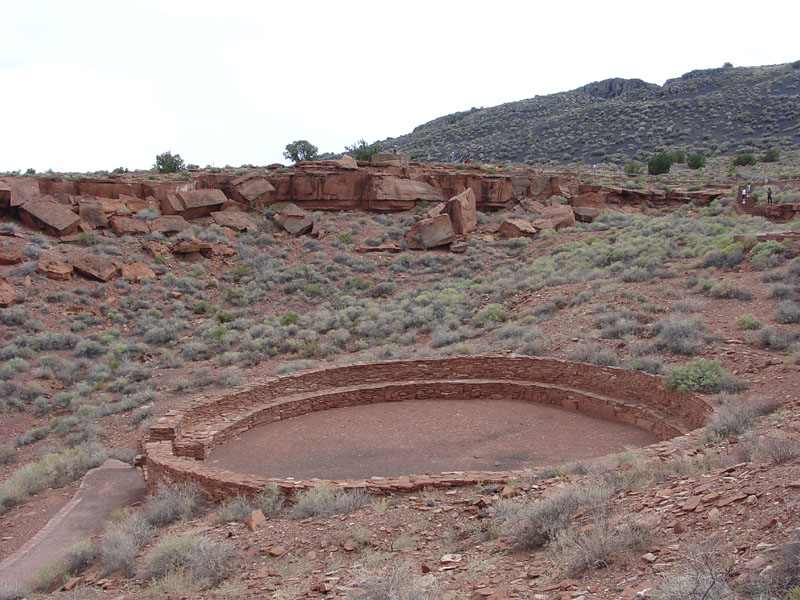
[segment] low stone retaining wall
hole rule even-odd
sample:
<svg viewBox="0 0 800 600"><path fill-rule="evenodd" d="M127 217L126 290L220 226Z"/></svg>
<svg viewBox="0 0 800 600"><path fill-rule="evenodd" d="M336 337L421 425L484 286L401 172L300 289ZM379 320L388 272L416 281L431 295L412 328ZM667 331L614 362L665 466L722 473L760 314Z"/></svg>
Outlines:
<svg viewBox="0 0 800 600"><path fill-rule="evenodd" d="M162 480L195 482L215 498L230 497L240 493L251 494L268 484L277 484L286 495L320 482L289 479L274 479L229 472L202 463L212 448L253 427L319 410L372 403L433 399L453 399L515 400L553 405L640 427L666 440L703 426L712 409L701 397L664 389L661 378L640 372L553 359L515 356L474 356L390 361L314 369L282 376L270 377L219 396L197 398L186 410L167 414L152 425L144 442L149 486ZM435 487L499 482L525 475L526 471L460 472L333 482L340 487L368 489L376 494Z"/></svg>

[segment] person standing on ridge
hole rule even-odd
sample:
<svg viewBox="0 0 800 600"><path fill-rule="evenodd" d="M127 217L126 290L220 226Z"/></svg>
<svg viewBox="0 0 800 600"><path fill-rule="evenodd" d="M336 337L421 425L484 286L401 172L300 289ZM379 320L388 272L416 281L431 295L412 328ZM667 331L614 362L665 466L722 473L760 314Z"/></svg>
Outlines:
<svg viewBox="0 0 800 600"><path fill-rule="evenodd" d="M767 202L768 204L772 204L772 192L771 187L769 187L767 193Z"/></svg>

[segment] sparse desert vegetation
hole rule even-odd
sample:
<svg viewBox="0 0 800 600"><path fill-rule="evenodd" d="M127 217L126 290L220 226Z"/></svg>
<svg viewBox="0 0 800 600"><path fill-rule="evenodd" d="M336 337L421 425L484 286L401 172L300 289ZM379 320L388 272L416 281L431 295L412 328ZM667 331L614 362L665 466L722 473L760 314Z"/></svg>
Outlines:
<svg viewBox="0 0 800 600"><path fill-rule="evenodd" d="M565 174L568 184L653 191L646 202L612 201L590 218L522 237L503 237L500 229L512 218L535 224L545 207L529 197L498 207L486 202L475 215L477 230L452 249L410 249L405 233L433 207L421 201L390 212L301 210L314 237L292 234L280 224L286 202L241 204L247 223L237 230L202 216L175 232L150 228L166 216L155 204L126 212L140 233L99 230L55 238L16 221L2 224L0 242L22 237L18 261L1 267L14 295L0 311L0 474L0 523L18 547L27 534L24 524L67 500L84 472L111 456L133 463L150 424L204 397L238 393L257 379L327 366L405 358L499 355L544 356L598 365L613 375L624 367L657 384L658 393L701 393L714 409L705 429L681 438L596 459L524 469L508 481L453 488L433 487L382 497L324 482L304 490L276 484L216 502L190 484L153 486L143 503L113 515L92 541L75 547L41 573L42 587L75 576L77 598L109 590L138 597L237 598L430 598L622 597L701 598L792 598L800 581L784 557L797 542L796 483L800 477L796 391L800 346L800 261L796 239L765 239L758 234L797 231L798 221L777 223L736 211L732 154L748 154L774 178L774 197L784 202L799 197L787 174L794 153L776 133L740 147L690 133L653 132L670 170L648 179L644 166L658 149L630 148L629 137L645 126L637 121L621 139L600 145L589 132L581 147L561 148L562 156L626 157L595 175ZM72 263L82 256L144 266L139 277L51 279L39 264L50 255ZM179 183L213 175L223 180L291 176L284 166L147 174L143 180ZM529 172L519 166L462 164L438 169L489 178ZM782 66L754 72L754 86L791 84ZM644 106L657 106L661 93L646 87L632 91ZM598 115L626 102L609 98L579 109ZM541 198L553 210L565 209L578 193ZM362 162L381 148L361 141L353 147ZM522 454L536 445L523 436L505 454ZM694 80L682 78L667 86L695 94ZM702 199L682 198L687 189L716 188ZM480 110L445 125L478 124ZM488 430L473 422L469 442L478 443ZM10 582L0 582L0 598L19 594ZM774 108L781 116L794 110L789 101ZM314 158L298 145L297 163ZM564 134L557 120L550 120L554 134ZM567 425L555 435L576 435ZM138 175L119 171L119 182ZM713 109L713 93L700 103ZM753 169L748 158L736 169ZM518 150L501 147L503 157Z"/></svg>

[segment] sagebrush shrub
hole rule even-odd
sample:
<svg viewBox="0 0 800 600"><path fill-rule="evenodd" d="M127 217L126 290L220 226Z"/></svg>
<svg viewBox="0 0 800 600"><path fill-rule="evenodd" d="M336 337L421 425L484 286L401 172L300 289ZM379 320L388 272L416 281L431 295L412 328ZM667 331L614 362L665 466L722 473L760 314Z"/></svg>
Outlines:
<svg viewBox="0 0 800 600"><path fill-rule="evenodd" d="M698 357L680 366L670 367L664 380L665 386L669 389L674 389L685 392L694 391L705 393L713 393L720 390L720 386L728 372L723 369L719 361L705 359Z"/></svg>

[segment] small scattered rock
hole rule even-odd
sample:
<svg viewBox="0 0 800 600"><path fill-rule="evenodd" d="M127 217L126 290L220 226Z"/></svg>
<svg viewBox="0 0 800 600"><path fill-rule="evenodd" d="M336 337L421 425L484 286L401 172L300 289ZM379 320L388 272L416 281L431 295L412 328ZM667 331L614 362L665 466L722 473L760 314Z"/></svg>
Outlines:
<svg viewBox="0 0 800 600"><path fill-rule="evenodd" d="M251 511L249 515L243 521L246 527L251 531L255 531L255 529L266 521L266 519L263 513L260 509L256 509Z"/></svg>
<svg viewBox="0 0 800 600"><path fill-rule="evenodd" d="M42 274L51 279L58 280L67 280L71 279L73 272L73 266L53 257L46 256L40 259L37 263L37 271Z"/></svg>
<svg viewBox="0 0 800 600"><path fill-rule="evenodd" d="M136 261L132 263L121 266L121 276L129 281L138 282L147 279L154 279L156 275L154 271L147 266L143 261Z"/></svg>

